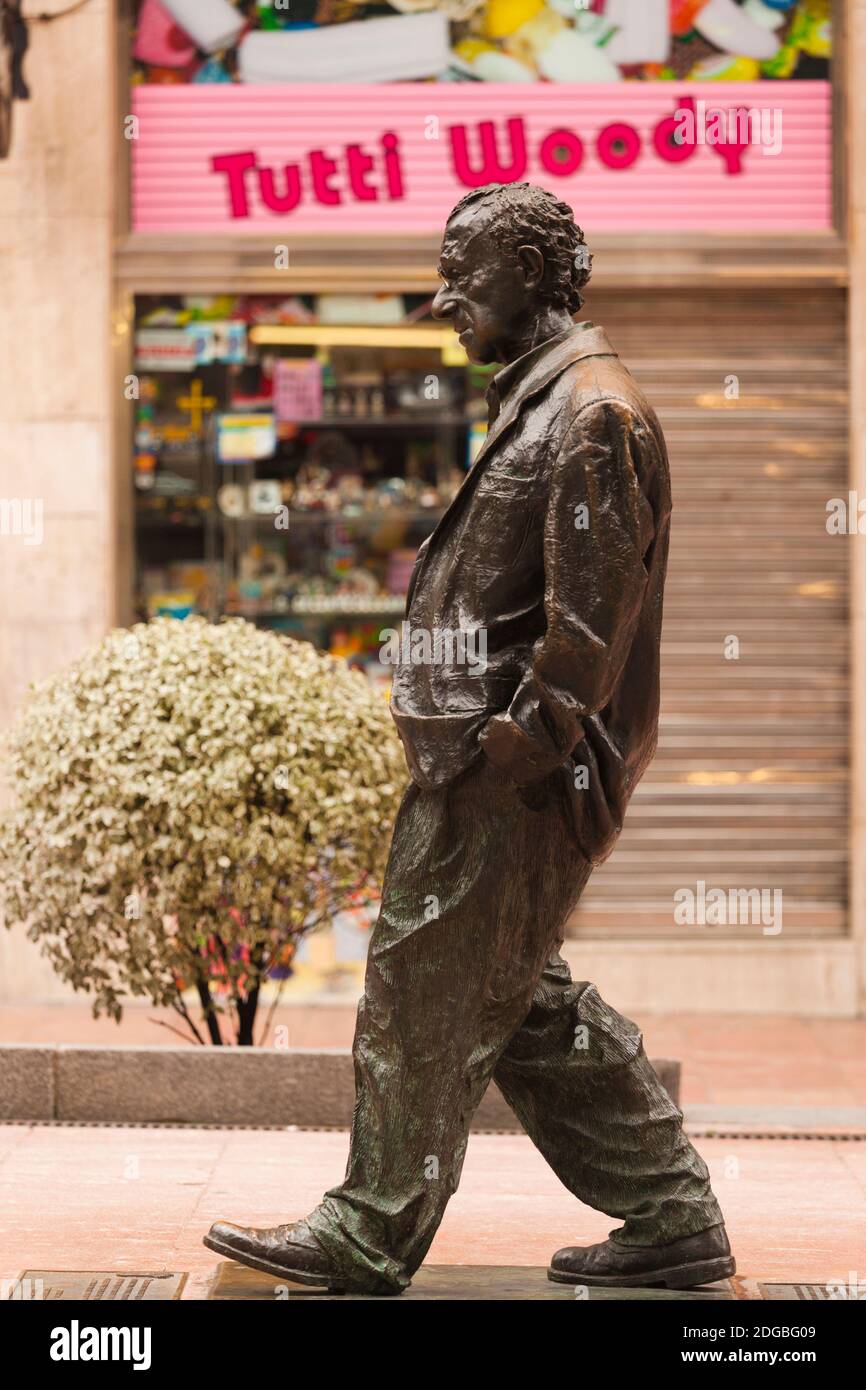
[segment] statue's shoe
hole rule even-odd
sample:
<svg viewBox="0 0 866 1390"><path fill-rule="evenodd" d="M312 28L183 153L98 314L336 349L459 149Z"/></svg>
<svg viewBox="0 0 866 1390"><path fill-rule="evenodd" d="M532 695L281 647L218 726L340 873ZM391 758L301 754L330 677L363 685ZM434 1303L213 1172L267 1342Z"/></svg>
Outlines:
<svg viewBox="0 0 866 1390"><path fill-rule="evenodd" d="M672 1289L685 1289L721 1280L734 1274L736 1267L724 1226L719 1224L700 1233L680 1238L668 1244L642 1247L618 1244L614 1239L585 1247L568 1247L554 1254L547 1277L554 1282L601 1287L648 1287L659 1285Z"/></svg>
<svg viewBox="0 0 866 1390"><path fill-rule="evenodd" d="M327 1255L305 1222L286 1224L267 1229L247 1228L218 1220L203 1239L204 1246L221 1255L278 1278L285 1278L302 1284L320 1287L336 1293L345 1292L336 1277Z"/></svg>

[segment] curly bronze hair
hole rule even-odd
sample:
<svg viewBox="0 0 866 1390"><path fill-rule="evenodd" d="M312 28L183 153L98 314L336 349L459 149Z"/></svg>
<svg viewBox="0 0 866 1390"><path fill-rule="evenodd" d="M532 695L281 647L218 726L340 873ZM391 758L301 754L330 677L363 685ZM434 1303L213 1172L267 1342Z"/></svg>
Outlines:
<svg viewBox="0 0 866 1390"><path fill-rule="evenodd" d="M482 202L494 226L497 243L504 252L515 254L521 245L535 246L544 255L545 271L539 290L540 299L575 314L584 303L580 290L590 281L592 258L581 228L575 223L572 209L544 188L524 182L505 184L489 184L471 191L456 204L448 218L449 223L463 209Z"/></svg>

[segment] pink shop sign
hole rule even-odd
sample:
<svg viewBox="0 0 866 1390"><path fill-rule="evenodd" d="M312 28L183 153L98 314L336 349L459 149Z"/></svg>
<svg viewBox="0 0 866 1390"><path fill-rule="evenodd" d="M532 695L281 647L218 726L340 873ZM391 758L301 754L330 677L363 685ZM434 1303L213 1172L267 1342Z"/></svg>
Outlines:
<svg viewBox="0 0 866 1390"><path fill-rule="evenodd" d="M589 233L638 231L791 232L826 230L832 225L830 84L820 81L761 82L649 82L581 85L401 84L374 86L139 86L132 91L138 138L131 141L133 230L144 233L356 233L394 235L435 233L458 198L480 183L526 179L548 187L574 207L579 221Z"/></svg>

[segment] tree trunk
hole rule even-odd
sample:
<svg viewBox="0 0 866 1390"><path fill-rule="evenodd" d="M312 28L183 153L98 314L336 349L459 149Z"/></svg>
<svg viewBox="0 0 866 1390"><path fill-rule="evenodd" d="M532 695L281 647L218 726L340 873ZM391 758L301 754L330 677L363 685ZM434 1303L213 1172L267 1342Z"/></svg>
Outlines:
<svg viewBox="0 0 866 1390"><path fill-rule="evenodd" d="M212 1045L222 1045L222 1039L219 1027L219 1023L210 994L207 982L199 977L196 983L199 996L201 1002Z"/></svg>
<svg viewBox="0 0 866 1390"><path fill-rule="evenodd" d="M254 1024L258 1006L260 987L258 982L248 993L246 1000L238 999L237 1008L239 1022L237 1040L238 1045L254 1046ZM263 948L257 947L252 956L252 963L255 967L257 976L263 960Z"/></svg>

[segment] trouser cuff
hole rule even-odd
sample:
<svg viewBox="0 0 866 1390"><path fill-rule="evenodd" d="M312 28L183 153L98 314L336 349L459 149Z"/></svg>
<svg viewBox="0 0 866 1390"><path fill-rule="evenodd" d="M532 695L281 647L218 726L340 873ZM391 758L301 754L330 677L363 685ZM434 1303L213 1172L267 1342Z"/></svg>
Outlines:
<svg viewBox="0 0 866 1390"><path fill-rule="evenodd" d="M348 1231L340 1218L339 1204L326 1195L321 1203L305 1220L327 1255L342 1286L351 1291L379 1294L393 1294L402 1292L412 1281L403 1266L372 1245L360 1241Z"/></svg>

